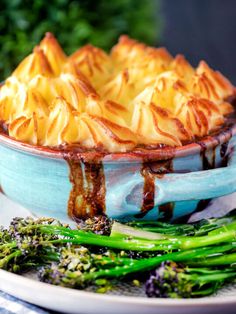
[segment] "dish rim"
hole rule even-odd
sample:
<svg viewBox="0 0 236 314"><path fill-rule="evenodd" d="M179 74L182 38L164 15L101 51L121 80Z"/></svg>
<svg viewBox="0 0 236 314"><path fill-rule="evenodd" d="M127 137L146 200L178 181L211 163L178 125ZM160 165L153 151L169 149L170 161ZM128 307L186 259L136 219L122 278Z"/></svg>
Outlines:
<svg viewBox="0 0 236 314"><path fill-rule="evenodd" d="M213 136L209 135L196 142L194 142L178 147L166 147L154 149L145 149L139 148L132 150L134 151L106 153L94 150L78 152L71 150L51 148L46 146L38 146L20 141L13 138L6 134L0 133L0 144L25 153L36 156L53 159L64 159L66 154L70 159L70 151L77 159L86 160L93 160L100 156L104 162L119 162L124 161L128 162L147 161L157 161L183 157L200 153L202 149L206 150L213 149L217 146L229 141L236 133L236 122L226 130L222 128L218 134Z"/></svg>

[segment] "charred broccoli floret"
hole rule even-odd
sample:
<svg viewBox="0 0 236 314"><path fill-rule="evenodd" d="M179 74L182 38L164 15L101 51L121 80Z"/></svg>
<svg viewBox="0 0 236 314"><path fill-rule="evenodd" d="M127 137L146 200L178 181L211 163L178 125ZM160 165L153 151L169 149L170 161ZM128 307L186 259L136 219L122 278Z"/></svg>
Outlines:
<svg viewBox="0 0 236 314"><path fill-rule="evenodd" d="M54 263L50 265L42 267L39 272L39 279L44 282L50 283L56 285L60 285L68 287L79 287L83 285L83 283L81 275L85 272L90 271L93 267L94 262L92 257L88 249L82 246L76 247L72 247L68 245L60 250L60 256L59 263Z"/></svg>
<svg viewBox="0 0 236 314"><path fill-rule="evenodd" d="M145 289L146 287L146 293L148 297L161 297L166 298L170 297L174 298L181 297L185 298L190 296L192 289L191 285L187 284L186 280L182 276L184 273L184 269L173 262L163 262L160 267L155 270L151 272L150 278L146 281Z"/></svg>
<svg viewBox="0 0 236 314"><path fill-rule="evenodd" d="M111 219L104 215L100 215L92 218L89 218L85 220L81 220L79 224L78 223L78 228L83 230L86 231L90 231L96 234L105 235L110 235L112 224L113 223Z"/></svg>
<svg viewBox="0 0 236 314"><path fill-rule="evenodd" d="M119 264L116 260L116 255L112 252L108 251L105 255L96 254L92 253L89 249L83 246L79 246L75 247L70 245L66 245L68 246L61 248L60 253L60 258L58 263L52 263L52 265L43 266L39 272L39 279L44 282L50 283L56 285L61 285L67 287L75 288L79 288L87 286L91 281L87 275L94 272L107 267L113 266L113 267ZM101 281L101 285L103 285L104 281ZM97 281L93 281L94 284ZM85 274L87 276L82 276Z"/></svg>
<svg viewBox="0 0 236 314"><path fill-rule="evenodd" d="M38 229L38 225L63 225L53 219L44 218L36 219L36 220L30 217L26 218L21 218L15 217L12 221L8 229L0 228L0 268L15 272L20 272L43 263L46 261L56 260L57 258L56 246L50 242L58 238L57 234L43 233Z"/></svg>

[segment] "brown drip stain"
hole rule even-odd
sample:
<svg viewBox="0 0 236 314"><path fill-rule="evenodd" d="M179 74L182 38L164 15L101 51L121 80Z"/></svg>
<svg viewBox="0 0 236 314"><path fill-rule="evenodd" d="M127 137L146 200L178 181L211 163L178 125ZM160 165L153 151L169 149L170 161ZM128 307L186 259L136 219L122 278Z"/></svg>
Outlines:
<svg viewBox="0 0 236 314"><path fill-rule="evenodd" d="M159 213L160 217L157 219L160 221L166 222L171 220L173 217L174 205L176 205L172 202L171 202L157 206L159 207Z"/></svg>
<svg viewBox="0 0 236 314"><path fill-rule="evenodd" d="M222 144L220 150L221 161L221 165L222 167L226 167L228 164L229 155L228 150L228 146L229 142L226 142Z"/></svg>
<svg viewBox="0 0 236 314"><path fill-rule="evenodd" d="M228 144L229 144L227 141L225 144L224 142L221 146L220 150L220 154L221 158L224 158L226 154L228 148Z"/></svg>
<svg viewBox="0 0 236 314"><path fill-rule="evenodd" d="M200 155L202 159L202 166L203 170L215 169L215 148L216 147L212 148L212 156L210 159L207 155L207 148L206 144L202 142L198 142L201 148Z"/></svg>
<svg viewBox="0 0 236 314"><path fill-rule="evenodd" d="M143 218L148 212L154 208L155 204L155 181L156 179L160 179L167 173L173 172L173 165L172 161L173 157L172 158L164 161L154 162L144 162L141 171L141 175L142 175L144 179L143 192L143 200L141 210L139 214L135 215L136 218ZM173 213L173 207L172 209L172 213L170 213L170 210L166 208L166 212L164 216L172 217ZM164 212L164 208L163 206L163 210Z"/></svg>
<svg viewBox="0 0 236 314"><path fill-rule="evenodd" d="M77 221L81 219L84 219L98 215L102 215L106 213L105 200L106 191L105 186L105 179L102 161L100 160L94 160L90 162L83 161L80 159L69 158L69 156L65 156L65 161L66 159L70 169L70 181L72 184L72 189L70 193L68 204L68 214L73 220Z"/></svg>
<svg viewBox="0 0 236 314"><path fill-rule="evenodd" d="M215 147L210 148L209 151L211 151L211 157L207 156L207 147L206 143L202 142L203 141L196 142L201 148L200 155L202 159L202 166L203 170L215 169L216 165L216 149L220 144L219 138L217 133L215 134L213 133L210 137L210 139L215 141ZM233 136L232 129L232 125L235 124L235 118L231 124L231 118L228 119L228 124L227 124L222 128L221 129L220 134L228 138L228 141L221 144L220 149L221 165L219 166L223 167L227 166L228 162L229 153L228 150L229 141L232 137Z"/></svg>
<svg viewBox="0 0 236 314"><path fill-rule="evenodd" d="M100 215L104 214L105 212L105 197L106 193L105 184L105 178L103 166L102 161L97 161L94 163L85 163L85 175L88 185L87 192L87 202L91 204L91 216Z"/></svg>
<svg viewBox="0 0 236 314"><path fill-rule="evenodd" d="M143 194L143 200L141 209L140 213L136 215L136 218L142 218L151 210L152 210L155 204L154 200L155 196L155 178L151 172L150 173L150 169L148 165L144 163L142 168L141 171L141 175L142 175L144 179Z"/></svg>

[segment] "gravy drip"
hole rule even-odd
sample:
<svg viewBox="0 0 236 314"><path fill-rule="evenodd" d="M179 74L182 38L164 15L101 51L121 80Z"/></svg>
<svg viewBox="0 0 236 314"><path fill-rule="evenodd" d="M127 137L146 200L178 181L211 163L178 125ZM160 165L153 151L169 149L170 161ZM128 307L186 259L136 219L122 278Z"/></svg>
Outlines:
<svg viewBox="0 0 236 314"><path fill-rule="evenodd" d="M174 207L174 203L170 202L168 203L164 203L166 204L159 205L159 212L160 218L158 218L159 221L168 222L172 220L173 216Z"/></svg>
<svg viewBox="0 0 236 314"><path fill-rule="evenodd" d="M220 155L222 160L221 163L222 167L226 167L228 163L228 156L229 158L228 150L228 146L229 142L226 142L222 144L220 150Z"/></svg>
<svg viewBox="0 0 236 314"><path fill-rule="evenodd" d="M202 159L202 166L203 170L215 169L215 151L216 147L212 148L212 155L210 159L207 155L207 147L205 143L200 142L197 144L199 144L201 148L200 155Z"/></svg>
<svg viewBox="0 0 236 314"><path fill-rule="evenodd" d="M172 161L173 157L172 158L164 161L154 162L144 162L141 171L141 176L142 174L144 180L143 191L143 200L141 209L140 213L135 216L137 218L143 218L148 212L154 208L155 204L155 193L157 193L157 191L155 191L155 180L157 179L161 179L164 175L166 173L174 172L173 171Z"/></svg>
<svg viewBox="0 0 236 314"><path fill-rule="evenodd" d="M138 213L137 218L142 218L151 210L152 210L155 204L155 178L151 172L150 173L150 169L148 165L144 163L142 168L141 171L141 175L142 175L144 179L143 192L143 200L141 210L139 214Z"/></svg>
<svg viewBox="0 0 236 314"><path fill-rule="evenodd" d="M70 175L69 177L72 184L72 188L70 194L68 202L68 214L72 219L76 221L97 215L102 215L106 213L105 200L106 191L105 186L105 179L102 161L98 160L94 160L91 162L85 162L80 160L76 160L65 157L69 166L70 170Z"/></svg>

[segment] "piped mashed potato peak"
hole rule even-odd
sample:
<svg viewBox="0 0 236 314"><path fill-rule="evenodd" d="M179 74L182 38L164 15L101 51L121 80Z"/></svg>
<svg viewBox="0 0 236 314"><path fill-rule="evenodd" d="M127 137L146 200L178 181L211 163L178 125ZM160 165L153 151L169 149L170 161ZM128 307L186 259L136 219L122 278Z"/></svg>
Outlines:
<svg viewBox="0 0 236 314"><path fill-rule="evenodd" d="M121 36L117 45L107 54L102 50L91 45L87 45L79 49L70 56L66 56L56 39L51 33L47 33L45 37L29 56L22 61L0 89L0 120L5 122L8 127L9 135L14 138L34 145L53 146L64 144L77 144L87 149L103 149L109 152L123 152L131 150L139 146L154 146L160 144L172 146L181 146L184 142L205 136L222 126L226 116L233 111L233 107L226 99L235 94L235 88L222 74L211 69L204 61L200 62L197 68L193 68L182 55L177 55L174 59L165 48L155 48L149 47L126 36Z"/></svg>

